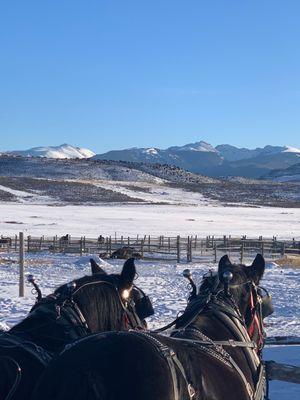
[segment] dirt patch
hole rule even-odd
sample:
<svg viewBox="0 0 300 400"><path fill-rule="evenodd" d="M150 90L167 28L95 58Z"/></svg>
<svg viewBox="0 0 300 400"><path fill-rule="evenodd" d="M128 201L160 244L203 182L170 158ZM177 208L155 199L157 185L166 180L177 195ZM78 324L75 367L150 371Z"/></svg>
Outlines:
<svg viewBox="0 0 300 400"><path fill-rule="evenodd" d="M300 255L288 255L284 257L275 261L276 263L282 267L286 267L300 269Z"/></svg>

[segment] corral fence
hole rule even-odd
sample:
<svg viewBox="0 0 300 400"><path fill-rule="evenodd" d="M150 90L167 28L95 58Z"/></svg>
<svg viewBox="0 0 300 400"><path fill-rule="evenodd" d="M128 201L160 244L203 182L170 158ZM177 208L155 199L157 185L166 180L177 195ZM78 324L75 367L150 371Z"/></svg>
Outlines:
<svg viewBox="0 0 300 400"><path fill-rule="evenodd" d="M153 236L149 235L125 236L100 236L96 238L92 238L84 236L80 237L74 237L68 234L64 236L43 236L37 237L24 235L24 246L26 252L40 252L49 251L55 253L92 254L98 254L108 258L112 256L115 251L125 247L130 247L130 250L139 254L141 258L152 260L173 260L177 262L193 262L204 258L216 262L224 254L237 258L242 262L247 258L250 258L257 253L262 254L265 258L270 259L280 258L286 255L300 255L300 241L295 239L285 240L277 239L277 237L267 238L262 237L254 238L226 236L219 237L209 236L202 238L196 235L184 236ZM19 251L20 247L20 241L19 234L11 237L0 236L0 251Z"/></svg>

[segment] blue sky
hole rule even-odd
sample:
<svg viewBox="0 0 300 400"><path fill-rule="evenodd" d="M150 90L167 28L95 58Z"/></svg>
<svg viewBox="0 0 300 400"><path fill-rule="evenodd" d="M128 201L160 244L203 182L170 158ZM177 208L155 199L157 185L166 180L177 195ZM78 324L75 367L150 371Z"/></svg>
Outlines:
<svg viewBox="0 0 300 400"><path fill-rule="evenodd" d="M127 147L166 147L205 139L214 145L224 143L252 147L268 144L288 144L300 147L300 23L300 0L188 0L184 1L170 0L71 0L3 0L0 7L0 150L19 149L42 145L57 145L65 142L91 148L97 152Z"/></svg>

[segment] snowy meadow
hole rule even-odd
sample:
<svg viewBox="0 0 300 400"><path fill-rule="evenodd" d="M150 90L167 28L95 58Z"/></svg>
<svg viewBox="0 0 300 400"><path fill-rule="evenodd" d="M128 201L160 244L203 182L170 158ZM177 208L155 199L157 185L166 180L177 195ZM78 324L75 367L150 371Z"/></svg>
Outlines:
<svg viewBox="0 0 300 400"><path fill-rule="evenodd" d="M276 235L280 238L300 238L300 209L249 207L226 207L216 204L201 202L196 205L186 204L194 199L188 198L183 205L141 205L55 206L31 204L1 204L0 231L1 235L14 235L21 231L28 235L63 235L68 233L75 236L87 235L94 238L100 235L131 235L142 234L161 235L186 235L195 234L199 236L214 235L245 235L252 237ZM182 271L187 267L192 270L196 282L200 283L202 275L210 269L215 269L216 265L207 261L187 264L176 264L168 262L155 262L137 261L138 278L137 283L152 299L155 309L155 315L148 320L150 329L159 327L169 322L185 309L188 293L187 282L182 276ZM265 322L268 335L273 336L300 335L300 269L281 267L273 263L268 263L263 284L272 294L276 312ZM26 273L34 274L44 295L53 291L56 287L77 277L90 273L89 255L81 256L45 253L40 254L28 253L26 257ZM13 326L27 314L36 299L27 285L24 299L18 297L18 254L0 252L0 327L7 328ZM300 366L300 346L265 348L264 358ZM300 398L300 385L275 382L271 382L270 400L294 400ZM108 272L119 271L123 261L101 262Z"/></svg>

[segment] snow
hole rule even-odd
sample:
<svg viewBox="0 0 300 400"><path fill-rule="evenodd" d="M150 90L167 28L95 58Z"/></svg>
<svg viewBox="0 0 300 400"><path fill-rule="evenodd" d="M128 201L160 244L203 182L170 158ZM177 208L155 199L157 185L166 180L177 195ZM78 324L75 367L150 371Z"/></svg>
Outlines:
<svg viewBox="0 0 300 400"><path fill-rule="evenodd" d="M174 319L178 313L184 310L188 293L187 282L182 276L183 270L188 267L192 272L196 283L200 283L202 275L210 269L215 269L216 265L211 263L175 264L138 261L136 263L139 276L136 283L152 298L156 314L148 320L150 329L158 328ZM268 335L299 335L300 327L300 311L299 307L300 293L300 271L287 268L282 269L275 265L269 264L262 283L272 295L275 308L275 312L267 321L266 327ZM42 290L43 294L48 294L61 284L86 274L90 274L89 255L81 256L44 254L26 254L27 267L26 272L34 275ZM31 292L31 287L27 284L25 298L18 298L18 275L17 254L9 253L1 253L0 274L0 327L11 327L25 316L34 302L34 296ZM264 358L300 366L300 347L295 345L290 347L273 347L264 349ZM270 383L270 400L295 400L300 398L300 385L289 384L275 381ZM119 272L123 263L120 259L108 262L102 262L102 266L108 273ZM100 260L94 255L95 260Z"/></svg>
<svg viewBox="0 0 300 400"><path fill-rule="evenodd" d="M0 190L10 193L18 197L23 198L32 197L32 194L28 192L16 190L12 189L2 185L0 185Z"/></svg>
<svg viewBox="0 0 300 400"><path fill-rule="evenodd" d="M33 156L37 157L58 158L89 158L94 156L95 154L94 152L88 149L84 148L75 147L71 145L67 144L63 144L59 146L38 147L32 148L27 150L10 152L10 153L27 157L33 157Z"/></svg>
<svg viewBox="0 0 300 400"><path fill-rule="evenodd" d="M159 184L164 182L158 178L156 183L130 182L130 186L128 186L128 182L118 181L104 181L97 183L93 183L97 186L114 191L118 193L121 193L133 198L137 198L152 203L166 203L174 205L183 205L216 204L218 203L204 197L201 193L187 191L181 188L173 188Z"/></svg>
<svg viewBox="0 0 300 400"><path fill-rule="evenodd" d="M143 153L146 153L152 155L157 155L158 153L158 151L154 148L149 148L144 150L143 149Z"/></svg>
<svg viewBox="0 0 300 400"><path fill-rule="evenodd" d="M18 202L22 203L39 204L47 204L55 202L48 196L42 195L37 191L34 193L12 189L2 185L0 185L0 190L6 192L10 193L18 198ZM1 209L1 204L0 207Z"/></svg>
<svg viewBox="0 0 300 400"><path fill-rule="evenodd" d="M209 205L201 204L197 206L185 205L110 205L88 206L55 206L24 204L0 204L0 235L14 235L21 229L28 235L44 235L48 236L70 234L77 237L84 235L97 238L99 234L106 235L142 235L147 234L159 236L194 235L201 237L209 235L221 236L225 235L257 237L261 235L265 237L292 238L300 239L300 208L275 208L223 207L219 205ZM189 193L182 201L189 201L191 194ZM20 224L17 229L15 224L9 222L14 221Z"/></svg>
<svg viewBox="0 0 300 400"><path fill-rule="evenodd" d="M168 149L167 150L186 151L208 152L218 153L218 151L210 144L204 141L199 141L199 142L187 144L183 146L175 146L171 147Z"/></svg>
<svg viewBox="0 0 300 400"><path fill-rule="evenodd" d="M299 153L300 155L300 149L293 147L289 146L285 146L285 150L282 152L286 153L284 152L289 153Z"/></svg>

